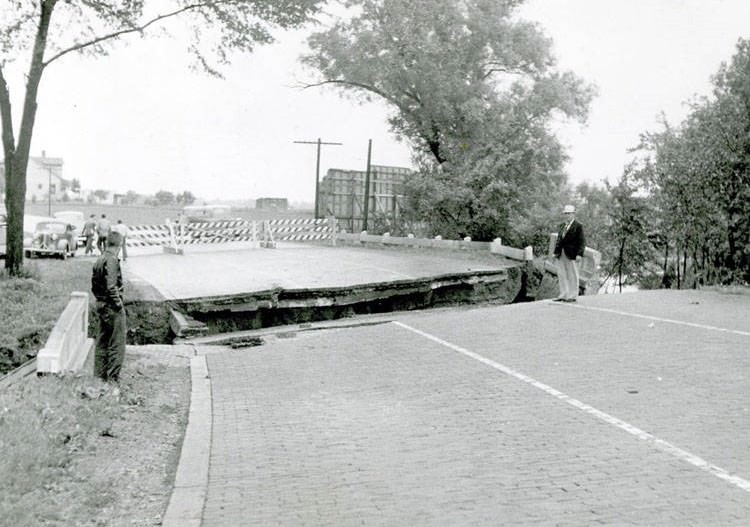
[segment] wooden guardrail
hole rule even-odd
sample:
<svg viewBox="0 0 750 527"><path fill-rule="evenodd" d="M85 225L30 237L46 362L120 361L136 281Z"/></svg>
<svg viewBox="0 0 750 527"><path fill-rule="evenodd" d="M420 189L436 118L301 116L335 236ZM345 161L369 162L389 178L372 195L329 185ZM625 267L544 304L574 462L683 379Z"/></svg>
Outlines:
<svg viewBox="0 0 750 527"><path fill-rule="evenodd" d="M50 334L44 347L37 353L36 370L38 374L73 372L81 371L94 346L94 340L88 337L89 296L87 292L72 292L69 302Z"/></svg>

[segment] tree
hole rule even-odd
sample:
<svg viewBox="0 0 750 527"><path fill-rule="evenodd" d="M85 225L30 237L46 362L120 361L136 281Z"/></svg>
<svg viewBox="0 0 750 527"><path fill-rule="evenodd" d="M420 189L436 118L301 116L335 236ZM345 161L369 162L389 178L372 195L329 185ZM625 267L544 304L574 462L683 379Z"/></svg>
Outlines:
<svg viewBox="0 0 750 527"><path fill-rule="evenodd" d="M37 97L43 75L47 67L73 53L104 55L111 45L129 36L142 36L169 19L183 19L192 31L193 40L190 47L198 67L209 74L218 75L220 66L228 63L232 52L253 50L254 46L272 41L270 29L296 27L308 21L318 11L321 0L178 0L39 0L6 2L13 5L0 10L0 119L2 126L2 142L5 159L6 205L8 217L7 255L5 265L10 274L18 274L23 261L23 223L27 168L34 125L37 115ZM28 61L25 76L25 91L17 138L14 126L12 100L7 76L11 62L28 53ZM157 5L165 11L155 11Z"/></svg>
<svg viewBox="0 0 750 527"><path fill-rule="evenodd" d="M135 204L138 200L140 196L138 193L132 190L128 190L124 196L122 197L121 202L124 205L128 205Z"/></svg>
<svg viewBox="0 0 750 527"><path fill-rule="evenodd" d="M713 79L714 89L711 97L702 97L692 102L690 115L676 128L664 123L664 130L644 135L640 148L645 152L645 160L637 175L649 191L657 211L660 233L665 241L665 254L673 247L678 284L686 276L689 261L698 281L711 283L750 282L750 41L739 39L736 53L730 62L723 64ZM668 262L665 256L665 270Z"/></svg>
<svg viewBox="0 0 750 527"><path fill-rule="evenodd" d="M565 201L576 204L576 217L585 227L585 234L587 245L600 251L605 256L609 228L612 220L610 216L612 204L612 195L607 184L602 185L586 183L581 183L575 187L574 196Z"/></svg>
<svg viewBox="0 0 750 527"><path fill-rule="evenodd" d="M175 199L177 204L184 205L190 205L194 203L196 198L190 191L184 191L176 195Z"/></svg>
<svg viewBox="0 0 750 527"><path fill-rule="evenodd" d="M165 190L160 190L154 195L156 202L160 205L171 205L175 203L175 197L173 193Z"/></svg>
<svg viewBox="0 0 750 527"><path fill-rule="evenodd" d="M637 195L637 186L631 180L629 167L615 186L606 185L612 198L608 213L610 220L607 230L607 236L609 243L605 245L609 254L608 263L605 269L609 276L616 276L620 291L622 292L623 278L633 275L640 277L644 268L644 264L651 258L652 248L648 235L648 205L645 197Z"/></svg>
<svg viewBox="0 0 750 527"><path fill-rule="evenodd" d="M334 86L364 102L376 97L388 102L395 111L389 120L392 131L413 144L421 176L412 184L410 201L441 234L452 236L462 231L476 239L489 239L508 229L531 204L557 194L565 180L561 168L565 158L561 146L549 130L551 120L560 116L584 120L593 91L571 73L555 71L550 42L534 24L518 21L513 10L522 2L517 0L357 0L349 3L358 9L356 15L310 37L311 52L302 60L321 74L321 80L308 86Z"/></svg>
<svg viewBox="0 0 750 527"><path fill-rule="evenodd" d="M108 190L102 189L97 189L93 191L92 195L99 201L104 201L108 199L110 194Z"/></svg>

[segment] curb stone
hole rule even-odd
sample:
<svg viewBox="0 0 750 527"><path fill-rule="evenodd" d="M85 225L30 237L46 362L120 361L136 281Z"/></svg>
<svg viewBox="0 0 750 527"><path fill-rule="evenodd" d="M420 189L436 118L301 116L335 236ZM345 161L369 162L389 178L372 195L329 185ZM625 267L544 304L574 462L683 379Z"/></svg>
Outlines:
<svg viewBox="0 0 750 527"><path fill-rule="evenodd" d="M190 358L191 384L191 395L187 426L179 460L174 486L162 523L163 527L200 527L207 489L211 438L212 411L211 406L211 385L205 356L200 355Z"/></svg>

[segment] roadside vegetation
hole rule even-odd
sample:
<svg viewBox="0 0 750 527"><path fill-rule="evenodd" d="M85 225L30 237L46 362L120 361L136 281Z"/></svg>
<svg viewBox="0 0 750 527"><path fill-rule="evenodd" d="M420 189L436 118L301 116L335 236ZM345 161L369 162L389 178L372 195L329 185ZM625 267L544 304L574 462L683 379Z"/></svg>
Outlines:
<svg viewBox="0 0 750 527"><path fill-rule="evenodd" d="M0 375L20 365L36 355L45 342L60 315L69 301L70 293L74 291L89 291L92 260L72 259L64 262L57 259L44 259L25 260L21 276L10 278L5 270L0 271Z"/></svg>
<svg viewBox="0 0 750 527"><path fill-rule="evenodd" d="M75 526L159 525L170 495L187 417L190 385L187 359L167 346L152 352L130 347L126 356L121 382L117 389L89 375L28 377L0 391L0 523L9 526ZM53 259L26 260L20 277L11 277L0 271L0 345L3 373L37 354L67 304L71 291L89 291L92 259L75 258L64 261Z"/></svg>
<svg viewBox="0 0 750 527"><path fill-rule="evenodd" d="M170 496L187 418L190 388L187 359L167 354L148 354L131 350L127 354L119 388L115 389L90 376L31 377L0 392L0 445L4 454L0 458L0 524L10 526L136 526L159 525Z"/></svg>

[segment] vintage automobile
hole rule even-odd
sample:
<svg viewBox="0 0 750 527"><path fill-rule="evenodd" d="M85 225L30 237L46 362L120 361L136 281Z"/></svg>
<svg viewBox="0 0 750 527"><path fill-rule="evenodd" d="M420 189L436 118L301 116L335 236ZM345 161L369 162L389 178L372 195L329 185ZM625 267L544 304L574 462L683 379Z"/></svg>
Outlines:
<svg viewBox="0 0 750 527"><path fill-rule="evenodd" d="M84 213L80 211L61 211L53 213L53 215L56 220L62 221L71 224L75 227L77 234L77 247L84 247L86 243L86 238L83 232L85 221Z"/></svg>
<svg viewBox="0 0 750 527"><path fill-rule="evenodd" d="M68 256L74 256L77 248L77 235L75 227L71 224L63 221L51 220L38 223L32 236L24 240L24 251L26 257L31 257L39 255L49 255L58 256L65 260Z"/></svg>

